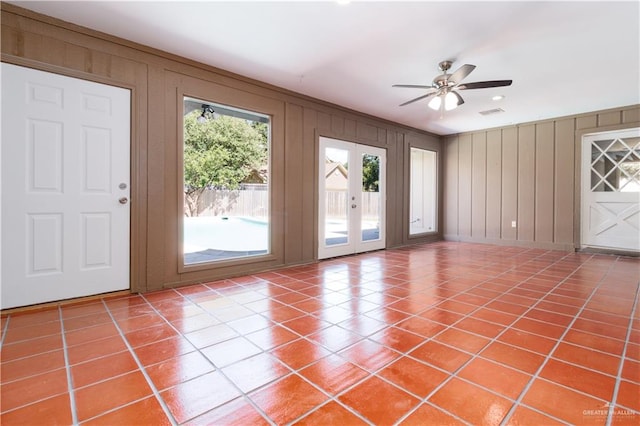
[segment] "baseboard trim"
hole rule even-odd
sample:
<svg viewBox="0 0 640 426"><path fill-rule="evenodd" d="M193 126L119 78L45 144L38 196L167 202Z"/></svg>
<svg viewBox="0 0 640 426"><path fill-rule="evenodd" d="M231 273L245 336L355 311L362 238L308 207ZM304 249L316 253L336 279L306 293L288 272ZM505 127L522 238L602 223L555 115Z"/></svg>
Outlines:
<svg viewBox="0 0 640 426"><path fill-rule="evenodd" d="M0 316L4 317L10 314L12 315L22 313L30 313L49 309L53 307L83 304L106 298L111 298L127 296L132 294L130 290L123 290L112 292L99 294L57 301L37 304L20 307L10 308L4 309L0 311Z"/></svg>
<svg viewBox="0 0 640 426"><path fill-rule="evenodd" d="M455 235L449 234L445 234L443 238L447 241L451 241L475 243L517 247L550 250L556 250L572 252L576 250L574 244L570 243L564 243L542 242L518 240L509 240L499 239L483 238Z"/></svg>

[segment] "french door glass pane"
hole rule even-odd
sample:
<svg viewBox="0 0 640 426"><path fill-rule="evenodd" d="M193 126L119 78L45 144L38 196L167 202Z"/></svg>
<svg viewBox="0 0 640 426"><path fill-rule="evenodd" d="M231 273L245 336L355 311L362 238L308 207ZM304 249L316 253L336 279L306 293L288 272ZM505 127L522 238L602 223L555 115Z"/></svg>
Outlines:
<svg viewBox="0 0 640 426"><path fill-rule="evenodd" d="M362 154L362 188L361 211L361 225L362 241L373 241L380 239L380 214L381 200L379 188L380 160L379 156L367 154Z"/></svg>
<svg viewBox="0 0 640 426"><path fill-rule="evenodd" d="M329 147L325 151L325 216L325 245L328 246L348 243L349 239L348 231L349 227L349 221L348 217L349 209L348 179L349 167L349 152L346 150Z"/></svg>

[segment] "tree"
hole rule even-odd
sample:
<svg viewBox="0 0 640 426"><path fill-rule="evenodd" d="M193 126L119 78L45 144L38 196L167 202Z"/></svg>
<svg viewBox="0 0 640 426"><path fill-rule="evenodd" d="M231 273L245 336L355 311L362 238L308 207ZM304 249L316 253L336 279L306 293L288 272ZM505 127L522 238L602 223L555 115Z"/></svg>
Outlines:
<svg viewBox="0 0 640 426"><path fill-rule="evenodd" d="M363 187L363 191L372 192L378 192L379 188L379 157L374 155L364 154L363 157L363 166L362 171Z"/></svg>
<svg viewBox="0 0 640 426"><path fill-rule="evenodd" d="M187 214L192 217L198 214L198 202L205 189L237 189L243 181L254 171L258 171L266 161L268 145L267 140L267 126L261 127L245 120L223 115L203 122L198 122L199 111L195 111L184 116L184 190L188 208Z"/></svg>

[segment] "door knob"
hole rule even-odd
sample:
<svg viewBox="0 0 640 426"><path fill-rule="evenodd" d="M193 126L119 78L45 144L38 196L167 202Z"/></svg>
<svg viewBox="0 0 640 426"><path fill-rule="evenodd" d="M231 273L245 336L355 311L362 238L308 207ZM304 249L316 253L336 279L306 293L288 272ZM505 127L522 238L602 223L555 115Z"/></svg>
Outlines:
<svg viewBox="0 0 640 426"><path fill-rule="evenodd" d="M352 204L351 206L352 208L356 208L358 206L356 204Z"/></svg>
<svg viewBox="0 0 640 426"><path fill-rule="evenodd" d="M128 202L128 198L126 197L122 197L118 200L119 202L119 203L124 205L125 204Z"/></svg>

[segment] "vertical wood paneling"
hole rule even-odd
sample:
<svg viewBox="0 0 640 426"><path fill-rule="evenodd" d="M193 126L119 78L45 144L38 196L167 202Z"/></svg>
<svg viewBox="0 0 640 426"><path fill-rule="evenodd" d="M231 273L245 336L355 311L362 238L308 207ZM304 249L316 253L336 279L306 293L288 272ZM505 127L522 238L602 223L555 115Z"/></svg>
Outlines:
<svg viewBox="0 0 640 426"><path fill-rule="evenodd" d="M153 89L158 89L154 83L163 84L162 89L165 94L164 99L164 115L150 116L150 127L155 128L154 134L160 136L161 144L154 144L154 161L150 161L149 174L152 178L154 192L150 192L150 198L153 197L150 207L150 211L158 212L157 216L163 216L161 220L150 220L155 230L159 223L174 232L158 233L157 238L152 239L150 243L158 244L154 248L154 263L160 262L162 274L159 282L164 283L166 277L174 277L178 270L178 258L181 254L179 249L178 234L182 234L178 227L178 215L182 213L181 207L178 203L178 160L177 153L184 147L179 147L178 136L178 97L176 87L180 86L181 82L177 76L167 76L166 81L162 70L158 70L159 81L154 81ZM169 85L164 86L165 81L173 83L173 88ZM155 252L158 248L162 250L162 255ZM164 121L163 117L173 117Z"/></svg>
<svg viewBox="0 0 640 426"><path fill-rule="evenodd" d="M598 127L621 124L622 116L620 111L611 111L609 112L601 113L597 115L598 119L597 123Z"/></svg>
<svg viewBox="0 0 640 426"><path fill-rule="evenodd" d="M64 42L60 40L49 37L42 37L42 44L40 47L42 52L42 56L43 61L49 64L60 66L64 65L64 56L60 53L64 51Z"/></svg>
<svg viewBox="0 0 640 426"><path fill-rule="evenodd" d="M466 135L461 135L458 140L459 145L458 168L459 173L458 192L458 215L459 219L458 230L460 237L471 237L472 205L472 135Z"/></svg>
<svg viewBox="0 0 640 426"><path fill-rule="evenodd" d="M16 56L20 55L19 54L18 49L18 33L15 29L8 26L2 26L1 31L0 44L2 52Z"/></svg>
<svg viewBox="0 0 640 426"><path fill-rule="evenodd" d="M472 134L472 170L471 193L472 206L471 209L472 215L471 236L479 238L486 238L486 188L487 158L486 131Z"/></svg>
<svg viewBox="0 0 640 426"><path fill-rule="evenodd" d="M574 227L574 177L575 173L574 166L574 119L557 120L555 127L555 170L554 189L554 242L570 244L574 241L573 231Z"/></svg>
<svg viewBox="0 0 640 426"><path fill-rule="evenodd" d="M345 122L344 118L336 115L331 115L331 129L333 133L338 134L344 134L344 122Z"/></svg>
<svg viewBox="0 0 640 426"><path fill-rule="evenodd" d="M88 60L88 69L91 73L107 77L110 77L110 56L102 52L96 51L91 51Z"/></svg>
<svg viewBox="0 0 640 426"><path fill-rule="evenodd" d="M622 122L625 124L636 123L640 122L640 107L636 107L636 108L627 109L622 112Z"/></svg>
<svg viewBox="0 0 640 426"><path fill-rule="evenodd" d="M147 268L148 262L148 241L149 231L146 219L149 215L148 201L149 197L149 150L150 131L149 127L150 115L147 106L150 100L149 87L151 78L149 68L146 64L136 64L134 75L135 89L132 93L136 98L133 104L134 112L132 120L136 125L132 126L131 132L132 136L132 149L131 156L132 162L131 199L134 200L131 207L131 228L132 234L131 249L131 264L132 290L138 292L150 291ZM164 104L161 99L158 104Z"/></svg>
<svg viewBox="0 0 640 426"><path fill-rule="evenodd" d="M318 185L316 176L318 159L316 141L317 114L315 110L308 108L304 108L303 115L303 155L300 160L303 165L302 183L304 190L302 194L302 212L303 218L301 239L302 241L302 260L307 261L314 259L317 246L317 199Z"/></svg>
<svg viewBox="0 0 640 426"><path fill-rule="evenodd" d="M386 171L387 175L386 182L387 187L386 208L386 242L387 246L394 246L402 243L404 218L405 216L402 207L402 192L404 185L404 158L405 146L403 134L393 132L389 132L386 144L386 156L387 164Z"/></svg>
<svg viewBox="0 0 640 426"><path fill-rule="evenodd" d="M458 201L459 197L458 193L459 177L459 146L458 137L450 137L445 140L443 153L444 157L442 164L444 164L444 204L443 208L444 214L443 222L444 230L444 234L448 236L454 236L458 235L458 225L459 221L458 212Z"/></svg>
<svg viewBox="0 0 640 426"><path fill-rule="evenodd" d="M597 127L598 119L597 115L595 113L594 115L590 115L579 117L576 118L576 128L577 130L582 129L586 129L593 128Z"/></svg>
<svg viewBox="0 0 640 426"><path fill-rule="evenodd" d="M317 124L318 130L322 133L330 133L331 131L331 117L329 114L322 112L318 112L317 115Z"/></svg>
<svg viewBox="0 0 640 426"><path fill-rule="evenodd" d="M88 53L86 48L81 47L70 43L66 43L64 51L64 58L63 65L66 67L78 70L84 70L84 65L86 62L86 58Z"/></svg>
<svg viewBox="0 0 640 426"><path fill-rule="evenodd" d="M25 57L34 59L43 60L45 55L42 49L43 43L43 38L41 35L35 34L31 32L23 31L19 40L20 41L18 48L22 50L21 54Z"/></svg>
<svg viewBox="0 0 640 426"><path fill-rule="evenodd" d="M345 137L349 138L350 137L355 138L356 136L356 121L349 119L345 119L344 128L344 133Z"/></svg>
<svg viewBox="0 0 640 426"><path fill-rule="evenodd" d="M287 118L285 136L285 184L284 191L286 216L285 221L285 235L302 235L302 224L303 220L302 211L302 198L303 190L302 181L304 165L303 144L303 107L289 103L286 107ZM285 245L284 254L286 263L294 263L302 261L302 239L285 239Z"/></svg>
<svg viewBox="0 0 640 426"><path fill-rule="evenodd" d="M112 57L110 61L110 72L109 76L114 79L120 81L126 81L126 77L129 69L131 69L132 65L131 61L122 58L116 57Z"/></svg>
<svg viewBox="0 0 640 426"><path fill-rule="evenodd" d="M518 217L518 132L516 127L505 128L502 132L502 163L501 176L502 186L501 234L503 239L508 240L516 240L517 236L517 228L512 226L512 221L517 221Z"/></svg>
<svg viewBox="0 0 640 426"><path fill-rule="evenodd" d="M387 130L383 128L378 128L378 134L377 141L382 144L386 144L387 142Z"/></svg>
<svg viewBox="0 0 640 426"><path fill-rule="evenodd" d="M486 142L487 150L486 184L486 237L492 239L499 239L501 236L501 203L502 177L501 173L502 167L502 151L501 130L492 130L487 133L487 138Z"/></svg>
<svg viewBox="0 0 640 426"><path fill-rule="evenodd" d="M553 242L554 194L554 122L544 122L536 125L535 171L535 241L540 242Z"/></svg>
<svg viewBox="0 0 640 426"><path fill-rule="evenodd" d="M517 231L517 239L521 241L534 241L535 197L535 125L527 125L518 128L518 208Z"/></svg>
<svg viewBox="0 0 640 426"><path fill-rule="evenodd" d="M374 142L378 140L378 128L369 124L358 121L356 124L356 137L365 140L369 141Z"/></svg>

